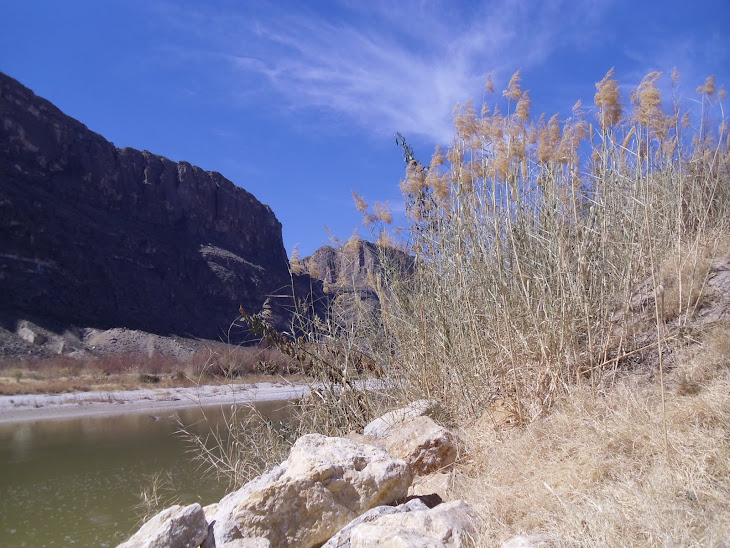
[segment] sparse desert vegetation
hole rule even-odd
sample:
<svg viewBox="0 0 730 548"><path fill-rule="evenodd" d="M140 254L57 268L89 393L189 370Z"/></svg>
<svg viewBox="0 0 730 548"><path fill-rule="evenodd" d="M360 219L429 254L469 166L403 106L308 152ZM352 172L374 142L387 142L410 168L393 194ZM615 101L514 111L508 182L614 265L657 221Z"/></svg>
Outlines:
<svg viewBox="0 0 730 548"><path fill-rule="evenodd" d="M382 256L383 269L370 281L380 300L379 322L332 317L315 325L294 343L326 378L342 387L333 397L297 405L318 414L300 413L307 430L341 434L373 417L382 407L430 397L445 404L448 421L460 430L466 443L452 482L452 496L464 498L479 510L484 522L478 546L494 546L516 534L545 534L553 546L724 546L730 544L730 456L729 437L730 311L730 140L722 103L726 95L711 77L684 99L679 75L650 74L625 98L611 70L596 86L594 106L575 105L569 118L530 116L530 94L521 87L519 71L492 104L493 82L487 81L484 105L464 104L455 108L455 136L448 150L437 149L428 165L420 162L405 140L399 138L408 167L401 185L409 222L406 241L389 233L382 204L371 210L361 196L356 201L381 242L393 242L416 258L409 271ZM347 382L348 372L364 361L391 383L385 399L373 401ZM316 359L336 350L339 376L332 376L330 359Z"/></svg>

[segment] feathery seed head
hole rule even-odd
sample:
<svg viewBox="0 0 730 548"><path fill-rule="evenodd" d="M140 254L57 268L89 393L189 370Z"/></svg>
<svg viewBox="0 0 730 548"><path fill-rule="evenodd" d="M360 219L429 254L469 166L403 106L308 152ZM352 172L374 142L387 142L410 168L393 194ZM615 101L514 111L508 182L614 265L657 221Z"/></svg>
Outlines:
<svg viewBox="0 0 730 548"><path fill-rule="evenodd" d="M676 86L679 83L681 76L677 68L675 66L672 70L671 77L672 84Z"/></svg>
<svg viewBox="0 0 730 548"><path fill-rule="evenodd" d="M642 81L632 94L632 100L635 105L635 112L634 117L637 122L653 130L662 137L666 132L666 120L661 108L662 103L660 92L656 85L661 73L656 71L650 73L644 77Z"/></svg>
<svg viewBox="0 0 730 548"><path fill-rule="evenodd" d="M408 193L414 194L427 187L425 180L426 176L425 170L421 164L413 160L408 166L406 172L406 183L405 185Z"/></svg>
<svg viewBox="0 0 730 548"><path fill-rule="evenodd" d="M449 178L445 175L440 175L433 178L431 182L431 187L433 188L434 196L437 203L442 204L445 202L449 195L450 191Z"/></svg>
<svg viewBox="0 0 730 548"><path fill-rule="evenodd" d="M586 134L585 123L581 121L567 123L563 130L563 134L557 149L557 161L564 164L571 162L577 165L577 153L581 140L584 139Z"/></svg>
<svg viewBox="0 0 730 548"><path fill-rule="evenodd" d="M374 214L377 219L378 220L386 224L391 224L393 220L392 213L389 208L388 202L381 203L376 201L374 206L375 212Z"/></svg>
<svg viewBox="0 0 730 548"><path fill-rule="evenodd" d="M363 196L360 195L353 191L351 191L353 198L355 202L356 209L360 212L364 214L368 210L368 205L365 201Z"/></svg>
<svg viewBox="0 0 730 548"><path fill-rule="evenodd" d="M362 245L362 240L357 233L356 229L344 244L343 249L344 253L349 257L353 257L361 251Z"/></svg>
<svg viewBox="0 0 730 548"><path fill-rule="evenodd" d="M476 112L471 99L462 105L456 104L453 110L454 123L456 130L457 136L465 140L469 140L478 133L477 119Z"/></svg>
<svg viewBox="0 0 730 548"><path fill-rule="evenodd" d="M604 130L615 125L620 121L623 111L618 97L620 97L617 80L613 79L615 69L611 68L600 82L596 83L596 87L597 91L594 97L595 104L599 109L598 119L601 128Z"/></svg>
<svg viewBox="0 0 730 548"><path fill-rule="evenodd" d="M303 266L299 250L299 245L295 244L289 261L290 269L290 273L297 275L304 273L304 266Z"/></svg>
<svg viewBox="0 0 730 548"><path fill-rule="evenodd" d="M522 123L527 123L529 120L531 101L529 97L529 92L525 91L521 96L518 101L515 111L517 117Z"/></svg>
<svg viewBox="0 0 730 548"><path fill-rule="evenodd" d="M487 76L486 83L485 81L484 91L487 93L494 93L495 88L494 85L492 77L492 73L490 72Z"/></svg>
<svg viewBox="0 0 730 548"><path fill-rule="evenodd" d="M395 247L393 240L390 234L385 230L381 230L378 234L377 241L376 239L376 244L381 247L385 247L390 248Z"/></svg>
<svg viewBox="0 0 730 548"><path fill-rule="evenodd" d="M504 96L511 100L519 100L522 95L522 92L520 84L521 80L520 73L519 69L512 77L509 82L507 89L502 92Z"/></svg>
<svg viewBox="0 0 730 548"><path fill-rule="evenodd" d="M430 169L437 168L441 166L445 163L445 158L442 149L440 145L436 145L435 150L432 156L430 165Z"/></svg>
<svg viewBox="0 0 730 548"><path fill-rule="evenodd" d="M715 75L711 75L706 78L704 85L697 87L696 93L701 95L712 96L715 92Z"/></svg>

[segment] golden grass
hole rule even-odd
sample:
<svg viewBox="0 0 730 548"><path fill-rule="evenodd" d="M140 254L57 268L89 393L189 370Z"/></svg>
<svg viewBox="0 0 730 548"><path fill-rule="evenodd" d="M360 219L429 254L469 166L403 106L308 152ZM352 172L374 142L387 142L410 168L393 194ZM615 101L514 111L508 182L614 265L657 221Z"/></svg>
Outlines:
<svg viewBox="0 0 730 548"><path fill-rule="evenodd" d="M408 218L408 239L401 244L415 256L415 269L404 277L401 269L385 270L377 286L384 317L376 331L356 333L375 361L400 383L404 398L437 397L458 415L476 417L497 398L512 400L521 423L545 414L577 385L589 384L593 391L617 378L618 370L642 362L645 369L664 364L667 343L708 301L705 289L712 263L727 239L730 217L730 151L719 93L709 83L700 88L701 113L689 113L675 94L669 107L662 105L658 73L647 74L624 104L612 69L596 86L595 105L591 113L576 103L569 119L528 119L530 102L516 72L496 105L483 104L479 112L470 101L454 111L455 138L445 154L438 148L428 167L414 159L413 150L399 137L407 163L405 180L401 184ZM646 295L636 304L636 291L640 286ZM360 199L368 223L374 218ZM677 86L678 74L672 74L672 86Z"/></svg>
<svg viewBox="0 0 730 548"><path fill-rule="evenodd" d="M699 99L679 100L677 71L671 75L672 104L662 103L659 72L647 75L624 102L612 69L596 86L593 109L587 110L578 102L567 120L543 116L529 120L530 97L522 90L519 72L510 81L498 105L465 103L454 111L455 138L445 154L438 148L428 166L421 164L399 134L407 166L402 189L408 217L408 239L399 244L416 257L413 272L386 268L375 284L383 308L380 326L351 333L398 388L403 401L424 397L440 399L461 427L470 449L459 469L456 493L478 508L486 524L479 545L494 546L516 534L548 534L558 546L730 546L730 359L729 296L710 286L718 265L730 264L730 140L722 102L726 96L710 77L697 91ZM362 201L358 204L370 224L375 219Z"/></svg>
<svg viewBox="0 0 730 548"><path fill-rule="evenodd" d="M554 546L684 546L721 547L730 544L730 426L730 368L726 367L696 393L669 398L665 409L670 453L665 453L661 396L658 385L639 376L628 376L607 393L596 397L587 389L576 388L546 417L525 427L499 430L467 428L464 437L470 441L470 462L460 468L453 496L465 498L477 508L485 523L478 546L495 546L516 534L545 534L554 540Z"/></svg>

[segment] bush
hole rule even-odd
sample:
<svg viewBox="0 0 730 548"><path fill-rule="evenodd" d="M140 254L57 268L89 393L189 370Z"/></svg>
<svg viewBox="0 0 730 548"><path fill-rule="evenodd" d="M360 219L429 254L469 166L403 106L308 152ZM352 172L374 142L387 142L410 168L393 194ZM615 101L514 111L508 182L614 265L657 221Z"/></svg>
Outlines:
<svg viewBox="0 0 730 548"><path fill-rule="evenodd" d="M412 150L403 142L408 168L401 186L408 214L407 250L415 256L415 270L404 277L398 268L387 270L377 286L382 307L379 358L409 397L436 397L463 415L477 417L492 400L508 401L522 422L547 410L574 385L589 384L594 392L614 380L617 372L646 341L646 325L638 325L631 316L640 311L653 320L653 347L660 357L669 334L663 320L685 321L699 300L707 269L697 250L714 245L716 235L726 230L730 211L730 143L724 118L711 130L710 114L725 96L710 77L698 90L701 112L695 117L676 98L665 111L657 85L659 73L648 74L632 94L630 105L622 104L612 70L596 85L594 121L578 103L567 120L529 117L530 97L521 87L518 71L504 92L505 110L484 104L478 112L470 102L455 109L455 138L446 153L437 148L428 167L415 160ZM643 285L649 296L637 311L635 290Z"/></svg>

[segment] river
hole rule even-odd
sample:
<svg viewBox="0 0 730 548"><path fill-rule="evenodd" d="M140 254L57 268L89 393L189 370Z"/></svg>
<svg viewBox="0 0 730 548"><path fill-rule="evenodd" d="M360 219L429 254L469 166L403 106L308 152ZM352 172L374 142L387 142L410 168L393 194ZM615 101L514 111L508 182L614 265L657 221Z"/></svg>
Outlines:
<svg viewBox="0 0 730 548"><path fill-rule="evenodd" d="M191 442L178 433L179 421L197 433L203 434L223 422L223 408L190 408L153 416L146 414L126 414L117 416L0 424L0 546L40 548L44 547L95 546L117 546L139 527L142 511L139 507L142 491L150 488L156 476L160 481L163 499L167 504L199 502L204 505L216 502L227 492L228 484L203 472L194 456ZM279 402L265 402L256 406L263 414L274 415L284 405Z"/></svg>

